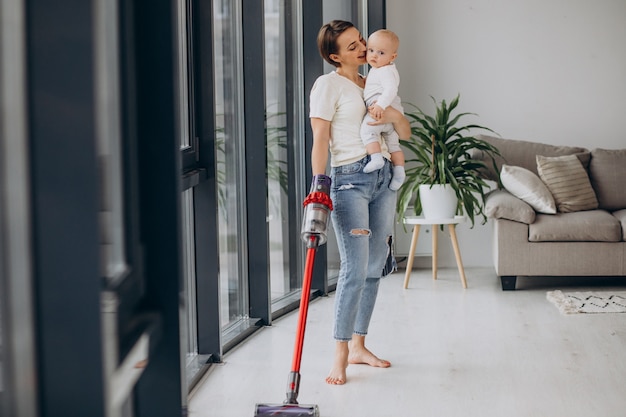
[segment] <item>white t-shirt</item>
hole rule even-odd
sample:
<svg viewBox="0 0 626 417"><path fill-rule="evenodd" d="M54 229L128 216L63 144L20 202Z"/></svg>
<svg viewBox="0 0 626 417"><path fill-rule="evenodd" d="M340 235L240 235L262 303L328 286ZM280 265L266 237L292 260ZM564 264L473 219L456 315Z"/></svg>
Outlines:
<svg viewBox="0 0 626 417"><path fill-rule="evenodd" d="M377 104L384 110L390 105L402 112L401 99L397 94L400 78L395 64L392 63L379 68L371 68L368 74L367 81L364 91L364 99L366 103L370 103L375 99Z"/></svg>
<svg viewBox="0 0 626 417"><path fill-rule="evenodd" d="M320 118L331 122L330 143L331 167L346 165L358 161L367 155L360 133L361 124L366 112L366 108L363 98L363 89L335 71L318 77L310 93L310 117ZM382 152L386 159L390 157L386 145L382 144Z"/></svg>

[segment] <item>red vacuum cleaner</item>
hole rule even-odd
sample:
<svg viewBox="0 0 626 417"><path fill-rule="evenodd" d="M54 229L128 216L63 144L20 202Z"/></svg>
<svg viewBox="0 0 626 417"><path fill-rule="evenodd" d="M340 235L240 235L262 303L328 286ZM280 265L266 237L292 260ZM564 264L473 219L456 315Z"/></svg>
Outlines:
<svg viewBox="0 0 626 417"><path fill-rule="evenodd" d="M289 374L287 388L287 396L283 404L256 404L255 417L320 417L318 405L307 405L299 404L297 400L301 376L300 369L310 294L312 273L315 255L318 247L326 242L326 233L329 217L332 210L332 202L329 195L331 182L330 178L324 175L318 175L313 178L311 191L304 202L304 212L301 233L302 240L306 243L307 252L302 287L302 291L298 319L294 352L291 370Z"/></svg>

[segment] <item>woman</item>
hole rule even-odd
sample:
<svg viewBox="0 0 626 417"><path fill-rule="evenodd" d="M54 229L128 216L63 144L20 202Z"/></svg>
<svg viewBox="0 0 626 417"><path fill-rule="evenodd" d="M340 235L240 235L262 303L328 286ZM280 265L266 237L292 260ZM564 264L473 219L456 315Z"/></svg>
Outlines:
<svg viewBox="0 0 626 417"><path fill-rule="evenodd" d="M365 40L351 22L335 20L321 27L318 37L318 46L321 56L337 70L320 76L311 90L310 101L310 117L313 134L312 161L313 183L323 183L328 179L325 175L329 151L331 156L331 196L333 203L332 219L339 249L341 262L335 302L334 336L336 343L334 361L326 383L340 385L346 383L346 371L348 364L366 364L371 366L385 368L391 366L390 362L379 358L366 348L365 341L387 252L387 239L392 234L396 197L396 192L388 188L393 173L386 144L381 145L385 163L382 169L366 174L362 169L370 160L360 136L360 125L367 111L363 98L365 79L359 72L359 67L367 62ZM401 112L389 107L375 124L392 123L401 138L409 138L411 125Z"/></svg>

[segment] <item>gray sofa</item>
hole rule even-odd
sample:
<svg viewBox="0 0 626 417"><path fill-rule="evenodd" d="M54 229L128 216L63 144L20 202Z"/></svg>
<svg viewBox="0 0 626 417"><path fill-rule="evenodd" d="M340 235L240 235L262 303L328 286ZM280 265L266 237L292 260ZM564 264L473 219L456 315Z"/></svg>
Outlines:
<svg viewBox="0 0 626 417"><path fill-rule="evenodd" d="M515 290L517 276L626 276L626 150L587 149L578 147L556 146L528 141L505 139L482 135L479 137L498 147L502 155L497 162L497 170L489 169L482 172L484 179L496 180L506 165L508 179L510 167L521 167L535 174L543 181L537 165L537 155L548 157L575 155L587 174L589 182L597 200L597 208L561 212L560 207L554 215L539 212L524 199L518 198L505 187L494 190L488 194L485 209L493 224L493 255L495 270L501 281L503 290ZM570 156L556 159L574 159ZM473 154L477 158L482 158L480 154Z"/></svg>

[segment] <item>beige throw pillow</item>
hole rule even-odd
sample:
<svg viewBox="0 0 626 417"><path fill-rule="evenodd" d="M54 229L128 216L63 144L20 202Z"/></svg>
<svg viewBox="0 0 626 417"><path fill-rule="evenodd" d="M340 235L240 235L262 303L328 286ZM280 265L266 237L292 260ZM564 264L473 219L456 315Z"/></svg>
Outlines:
<svg viewBox="0 0 626 417"><path fill-rule="evenodd" d="M529 204L537 212L548 214L556 214L556 206L555 201L551 193L547 187L537 175L531 171L521 167L504 164L501 170L500 177L503 185L510 193Z"/></svg>
<svg viewBox="0 0 626 417"><path fill-rule="evenodd" d="M554 198L559 212L572 212L596 209L598 206L598 202L587 173L580 161L575 155L569 155L554 157L548 157L536 155L537 169L540 177L552 194Z"/></svg>
<svg viewBox="0 0 626 417"><path fill-rule="evenodd" d="M528 204L522 200L514 196L508 191L499 189L490 192L486 200L485 207L485 212L488 217L498 219L505 219L528 224L532 224L535 220L537 214L535 210Z"/></svg>
<svg viewBox="0 0 626 417"><path fill-rule="evenodd" d="M599 149L594 149L591 154L592 155L591 162L589 166L589 174L590 180L596 194L600 208L611 211L626 208L626 149L615 150Z"/></svg>

